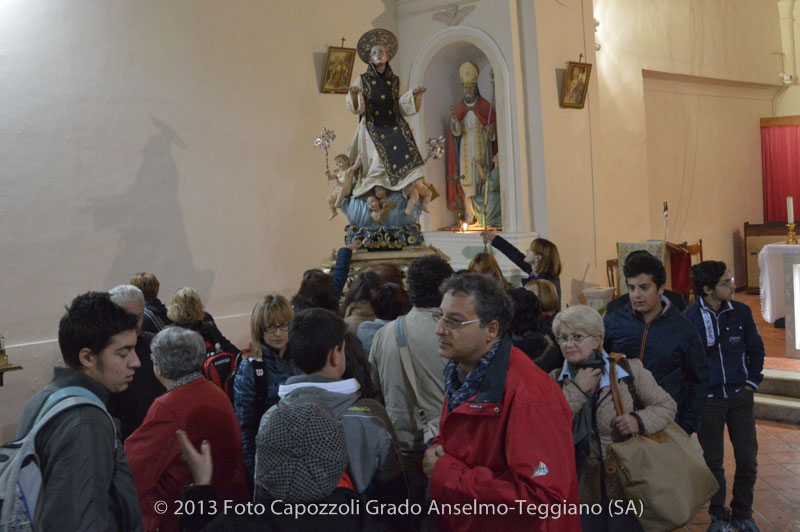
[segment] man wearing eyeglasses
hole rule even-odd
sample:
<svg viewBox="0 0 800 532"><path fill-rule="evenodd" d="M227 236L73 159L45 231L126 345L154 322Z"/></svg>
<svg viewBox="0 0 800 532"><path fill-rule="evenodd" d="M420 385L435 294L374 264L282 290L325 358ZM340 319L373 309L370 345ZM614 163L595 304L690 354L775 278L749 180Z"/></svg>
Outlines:
<svg viewBox="0 0 800 532"><path fill-rule="evenodd" d="M431 513L438 514L439 530L503 530L580 531L579 517L560 509L577 503L577 481L571 431L571 412L558 386L521 351L513 346L507 332L514 311L511 299L497 281L479 274L468 273L449 277L440 288L443 297L439 312L435 314L440 355L449 360L445 370L445 400L442 412L439 436L425 452L422 469L430 481Z"/></svg>
<svg viewBox="0 0 800 532"><path fill-rule="evenodd" d="M757 443L754 416L754 393L763 377L762 373L765 351L763 342L748 306L733 300L735 289L734 279L722 261L705 261L692 267L691 274L694 291L699 299L685 311L684 316L694 324L704 344L709 364L709 393L698 435L707 464L718 480L720 488L711 500L709 510L712 520L709 530L713 532L727 532L729 521L738 531L755 532L759 530L752 518L752 507L757 470ZM725 507L726 483L723 465L724 451L724 431L726 423L734 451L736 465L731 506L732 513Z"/></svg>

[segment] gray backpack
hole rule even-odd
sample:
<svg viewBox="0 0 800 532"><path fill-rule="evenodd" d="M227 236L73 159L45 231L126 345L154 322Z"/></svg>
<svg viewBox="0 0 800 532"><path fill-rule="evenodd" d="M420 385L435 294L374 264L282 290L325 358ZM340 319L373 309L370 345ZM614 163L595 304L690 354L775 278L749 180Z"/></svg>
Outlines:
<svg viewBox="0 0 800 532"><path fill-rule="evenodd" d="M0 446L0 532L26 532L35 530L35 520L39 502L39 496L42 485L42 476L35 447L35 439L38 432L51 420L64 411L79 406L88 405L103 409L114 427L114 422L101 400L86 388L73 386L60 389L49 396L41 408L29 432L22 439Z"/></svg>

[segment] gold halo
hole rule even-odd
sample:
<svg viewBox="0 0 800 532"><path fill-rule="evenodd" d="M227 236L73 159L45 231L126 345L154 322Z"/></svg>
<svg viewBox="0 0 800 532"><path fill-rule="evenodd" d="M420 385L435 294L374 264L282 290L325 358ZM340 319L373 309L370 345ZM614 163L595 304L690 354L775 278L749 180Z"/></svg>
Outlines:
<svg viewBox="0 0 800 532"><path fill-rule="evenodd" d="M377 28L369 31L363 34L360 38L357 45L357 52L361 60L366 63L369 63L369 56L372 47L379 44L383 46L387 54L389 62L393 58L397 51L398 47L398 42L396 36L389 30Z"/></svg>

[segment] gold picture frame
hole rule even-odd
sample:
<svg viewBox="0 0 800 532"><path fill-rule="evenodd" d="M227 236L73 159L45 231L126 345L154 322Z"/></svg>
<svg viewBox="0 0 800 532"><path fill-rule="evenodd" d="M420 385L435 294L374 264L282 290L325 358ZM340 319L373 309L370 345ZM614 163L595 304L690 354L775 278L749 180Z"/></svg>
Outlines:
<svg viewBox="0 0 800 532"><path fill-rule="evenodd" d="M588 86L592 67L591 63L569 62L565 74L560 97L560 106L567 108L576 108L580 109L584 108L585 103L588 91Z"/></svg>
<svg viewBox="0 0 800 532"><path fill-rule="evenodd" d="M342 94L347 92L349 87L356 55L356 48L329 47L324 70L322 75L321 92L325 93Z"/></svg>

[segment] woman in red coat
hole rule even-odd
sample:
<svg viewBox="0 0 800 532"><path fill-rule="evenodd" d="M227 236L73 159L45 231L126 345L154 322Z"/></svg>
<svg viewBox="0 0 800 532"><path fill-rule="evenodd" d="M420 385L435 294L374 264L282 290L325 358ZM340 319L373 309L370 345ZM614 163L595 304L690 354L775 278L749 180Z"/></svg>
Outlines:
<svg viewBox="0 0 800 532"><path fill-rule="evenodd" d="M237 502L246 502L248 498L240 434L240 427L229 399L221 389L203 377L201 369L205 356L205 345L199 333L177 327L163 329L154 339L151 346L155 374L168 391L152 404L142 425L125 441L125 449L136 481L142 512L143 527L145 531L179 531L178 518L174 513L184 485L192 483L191 472L183 460L175 435L178 429L185 431L192 442L198 446L205 440L210 441L215 465L213 483L218 489L219 500L232 499ZM168 506L161 508L159 501L164 501Z"/></svg>

